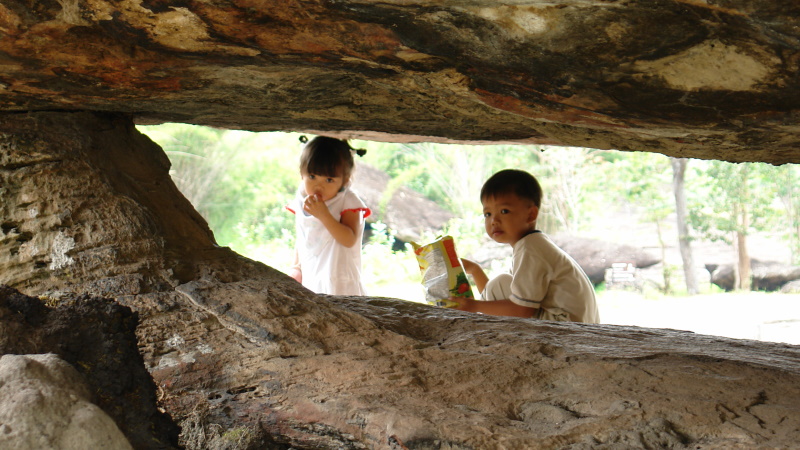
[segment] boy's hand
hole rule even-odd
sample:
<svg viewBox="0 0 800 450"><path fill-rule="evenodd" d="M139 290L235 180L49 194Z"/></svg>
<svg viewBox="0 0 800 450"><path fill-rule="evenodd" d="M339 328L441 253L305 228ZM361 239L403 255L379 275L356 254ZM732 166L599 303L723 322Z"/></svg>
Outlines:
<svg viewBox="0 0 800 450"><path fill-rule="evenodd" d="M476 269L480 269L480 265L473 261L463 258L461 258L461 262L463 266L466 273L472 275L475 271Z"/></svg>
<svg viewBox="0 0 800 450"><path fill-rule="evenodd" d="M451 308L466 311L472 311L470 302L474 302L474 300L468 298L462 297L450 297L449 300L459 305Z"/></svg>
<svg viewBox="0 0 800 450"><path fill-rule="evenodd" d="M478 293L482 293L485 287L489 280L487 276L479 264L473 261L467 259L461 258L461 262L465 272L472 277L475 283Z"/></svg>

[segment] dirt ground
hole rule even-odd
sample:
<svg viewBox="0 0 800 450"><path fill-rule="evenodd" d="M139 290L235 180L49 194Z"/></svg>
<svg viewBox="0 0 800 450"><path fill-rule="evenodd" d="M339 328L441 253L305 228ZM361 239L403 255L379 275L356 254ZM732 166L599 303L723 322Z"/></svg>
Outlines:
<svg viewBox="0 0 800 450"><path fill-rule="evenodd" d="M607 324L628 325L655 328L667 328L692 331L701 334L722 336L734 338L778 342L800 345L800 294L762 293L758 292L742 293L725 293L680 297L665 297L658 299L650 299L639 293L619 290L602 292L597 296L602 322Z"/></svg>
<svg viewBox="0 0 800 450"><path fill-rule="evenodd" d="M734 338L787 343L800 346L800 294L765 293L761 292L739 293L719 293L691 296L667 297L624 290L598 292L598 303L602 324L626 325L653 328L665 328L691 331L696 333ZM394 284L378 289L373 287L369 292L371 296L383 296L424 303L424 294L419 284Z"/></svg>

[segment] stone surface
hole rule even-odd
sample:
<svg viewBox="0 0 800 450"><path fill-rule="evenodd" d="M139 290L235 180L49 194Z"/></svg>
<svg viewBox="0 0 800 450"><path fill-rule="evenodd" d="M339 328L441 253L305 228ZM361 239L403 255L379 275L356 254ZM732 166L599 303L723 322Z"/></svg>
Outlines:
<svg viewBox="0 0 800 450"><path fill-rule="evenodd" d="M139 352L161 394L159 403L183 428L181 442L189 448L239 448L518 449L563 447L584 448L792 448L800 438L800 346L712 337L672 330L549 322L482 316L397 300L315 295L278 271L215 246L211 232L169 180L164 154L123 116L86 113L50 112L0 116L0 178L4 201L0 205L0 280L28 294L67 299L76 292L113 297L139 314ZM22 346L26 333L11 333L5 337ZM149 427L155 420L141 420L137 425ZM85 330L77 325L65 329Z"/></svg>
<svg viewBox="0 0 800 450"><path fill-rule="evenodd" d="M178 429L169 416L156 408L156 387L138 350L135 331L137 318L131 310L109 300L62 294L61 298L49 297L47 302L58 307L47 306L40 299L23 295L13 289L0 285L0 380L0 448L47 448L80 449L109 448L176 449L178 442Z"/></svg>
<svg viewBox="0 0 800 450"><path fill-rule="evenodd" d="M111 418L90 401L90 390L83 379L74 368L53 354L36 355L3 355L0 359L0 448L23 450L38 450L46 448L69 450L99 449L118 450L132 449L130 444Z"/></svg>
<svg viewBox="0 0 800 450"><path fill-rule="evenodd" d="M416 0L375 2L359 0L323 0L170 2L139 0L28 1L4 0L0 6L0 111L23 114L32 111L90 111L127 113L143 124L170 121L253 130L281 130L398 141L542 143L596 148L661 152L670 156L779 163L800 161L800 79L796 76L800 59L800 3L780 0L741 0L632 2L615 0L519 1L501 3L485 0L435 2Z"/></svg>

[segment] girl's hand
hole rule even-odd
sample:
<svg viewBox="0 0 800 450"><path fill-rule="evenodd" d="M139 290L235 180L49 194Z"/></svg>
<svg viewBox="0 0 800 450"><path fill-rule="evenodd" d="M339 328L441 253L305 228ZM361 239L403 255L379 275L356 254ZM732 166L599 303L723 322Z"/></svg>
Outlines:
<svg viewBox="0 0 800 450"><path fill-rule="evenodd" d="M319 219L321 219L327 215L330 215L330 211L325 203L318 194L309 195L304 199L303 206L304 211Z"/></svg>

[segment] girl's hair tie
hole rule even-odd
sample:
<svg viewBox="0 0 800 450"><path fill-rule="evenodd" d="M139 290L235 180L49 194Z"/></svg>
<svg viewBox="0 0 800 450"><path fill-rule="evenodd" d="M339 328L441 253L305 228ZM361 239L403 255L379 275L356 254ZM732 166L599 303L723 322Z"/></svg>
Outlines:
<svg viewBox="0 0 800 450"><path fill-rule="evenodd" d="M352 149L359 157L363 157L366 153L367 152L366 149Z"/></svg>
<svg viewBox="0 0 800 450"><path fill-rule="evenodd" d="M303 135L299 136L299 141L304 144L308 142L308 140L307 136Z"/></svg>

